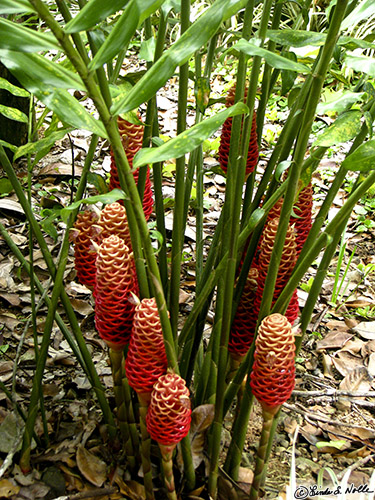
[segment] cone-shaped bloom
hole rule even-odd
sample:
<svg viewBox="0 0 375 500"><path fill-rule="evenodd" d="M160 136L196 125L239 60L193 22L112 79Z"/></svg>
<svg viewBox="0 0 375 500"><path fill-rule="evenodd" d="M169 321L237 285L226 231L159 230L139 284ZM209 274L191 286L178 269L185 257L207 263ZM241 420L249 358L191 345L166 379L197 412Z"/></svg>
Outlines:
<svg viewBox="0 0 375 500"><path fill-rule="evenodd" d="M103 239L115 234L123 240L130 250L131 244L130 233L126 214L125 207L119 203L116 202L106 205L100 214L98 224L102 230L100 234L101 238Z"/></svg>
<svg viewBox="0 0 375 500"><path fill-rule="evenodd" d="M269 410L281 405L289 399L295 384L295 344L291 326L286 317L280 314L272 314L264 319L261 323L255 343L256 347L254 355L254 362L251 374L250 384L252 389L252 392L264 409Z"/></svg>
<svg viewBox="0 0 375 500"><path fill-rule="evenodd" d="M167 367L167 360L164 345L163 334L155 298L145 298L136 306L130 343L125 363L126 374L130 386L138 393L151 393L154 384L160 376L166 373Z"/></svg>
<svg viewBox="0 0 375 500"><path fill-rule="evenodd" d="M144 127L142 124L133 124L124 119L119 116L118 123L119 131L122 139L122 143L130 166L132 169L133 159L136 153L140 150L142 146ZM143 208L146 219L148 221L153 209L153 197L150 176L150 172L148 167L142 167L147 169L147 173L143 198ZM116 188L120 188L120 185L117 168L113 154L111 151L111 160L110 179L109 186L110 190ZM138 182L139 168L133 172L133 174L136 184Z"/></svg>
<svg viewBox="0 0 375 500"><path fill-rule="evenodd" d="M301 190L298 196L298 198L294 207L294 214L296 215L291 217L291 222L294 223L296 234L297 255L299 255L308 235L312 225L312 217L313 195L313 191L311 183Z"/></svg>
<svg viewBox="0 0 375 500"><path fill-rule="evenodd" d="M219 160L221 168L225 173L227 172L229 155L230 143L232 124L232 117L229 117L224 123L222 129L219 150ZM256 114L254 110L253 115L251 133L247 158L245 176L249 175L254 170L259 158L259 152L257 139L256 120ZM228 92L226 100L226 107L231 107L234 103L234 99L236 86L234 85ZM245 92L245 98L247 94L247 89Z"/></svg>
<svg viewBox="0 0 375 500"><path fill-rule="evenodd" d="M228 347L229 352L233 355L240 358L246 354L252 343L254 335L254 328L249 321L249 317L253 309L255 294L257 287L258 270L255 268L250 268L246 283L232 324L231 329Z"/></svg>
<svg viewBox="0 0 375 500"><path fill-rule="evenodd" d="M69 238L74 242L74 256L75 268L77 273L77 277L80 283L92 289L95 285L96 261L96 252L92 246L92 241L98 241L98 236L93 226L97 223L98 218L95 212L87 210L78 214L72 230Z"/></svg>
<svg viewBox="0 0 375 500"><path fill-rule="evenodd" d="M181 441L189 433L191 418L191 408L189 396L189 391L185 384L185 382L179 375L172 373L166 373L157 380L151 394L151 399L146 418L147 429L152 439L163 445L169 446L174 445Z"/></svg>
<svg viewBox="0 0 375 500"><path fill-rule="evenodd" d="M134 271L134 261L133 256L123 240L116 235L112 235L102 241L97 253L96 268L96 281L94 290L95 304L95 324L101 338L113 349L121 349L129 342L135 307L131 292L138 294L138 287Z"/></svg>

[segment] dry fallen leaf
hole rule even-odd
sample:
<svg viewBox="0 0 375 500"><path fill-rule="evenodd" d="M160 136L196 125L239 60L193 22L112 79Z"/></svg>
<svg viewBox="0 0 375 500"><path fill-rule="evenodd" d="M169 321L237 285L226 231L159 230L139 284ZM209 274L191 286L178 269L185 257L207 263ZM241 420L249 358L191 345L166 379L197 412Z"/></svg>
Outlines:
<svg viewBox="0 0 375 500"><path fill-rule="evenodd" d="M0 482L0 497L3 498L9 498L13 496L13 495L17 495L20 490L19 486L15 485L10 481L7 479L1 479Z"/></svg>
<svg viewBox="0 0 375 500"><path fill-rule="evenodd" d="M80 443L77 448L76 461L77 459L77 465L79 469L82 474L89 482L100 488L107 478L107 467L105 463L97 457L83 447Z"/></svg>
<svg viewBox="0 0 375 500"><path fill-rule="evenodd" d="M368 367L367 367L369 375L372 377L375 377L375 352L374 352L370 354L368 362Z"/></svg>
<svg viewBox="0 0 375 500"><path fill-rule="evenodd" d="M205 438L207 429L209 428L213 421L214 415L214 404L205 404L197 407L193 410L190 430L191 450L194 468L198 467L204 458Z"/></svg>
<svg viewBox="0 0 375 500"><path fill-rule="evenodd" d="M372 321L368 322L362 322L360 323L355 327L352 330L359 334L362 338L369 340L375 340L375 321Z"/></svg>
<svg viewBox="0 0 375 500"><path fill-rule="evenodd" d="M321 340L317 342L316 348L317 352L327 349L342 348L353 336L353 335L343 331L338 331L336 330L329 333Z"/></svg>
<svg viewBox="0 0 375 500"><path fill-rule="evenodd" d="M348 352L344 351L337 351L332 358L333 363L337 371L344 377L354 370L360 367L363 367L363 362L361 358L355 356Z"/></svg>

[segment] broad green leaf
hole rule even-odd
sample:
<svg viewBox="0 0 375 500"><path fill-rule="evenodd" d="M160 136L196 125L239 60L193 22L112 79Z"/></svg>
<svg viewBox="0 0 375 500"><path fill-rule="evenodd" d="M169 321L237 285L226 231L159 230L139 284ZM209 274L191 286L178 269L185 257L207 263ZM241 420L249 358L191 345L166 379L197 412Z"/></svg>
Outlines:
<svg viewBox="0 0 375 500"><path fill-rule="evenodd" d="M346 142L354 138L359 132L361 128L361 123L362 113L356 109L352 111L349 111L339 116L334 123L325 129L318 137L312 146L322 146L327 147Z"/></svg>
<svg viewBox="0 0 375 500"><path fill-rule="evenodd" d="M207 138L213 134L224 122L228 117L249 112L247 106L241 102L224 110L183 132L176 137L168 141L162 145L156 148L145 148L140 150L135 156L133 162L133 166L137 168L146 164L164 161L174 158L178 158L187 153L192 151Z"/></svg>
<svg viewBox="0 0 375 500"><path fill-rule="evenodd" d="M59 46L53 36L42 32L36 31L6 19L0 18L0 31L1 35L0 40L0 49L7 49L22 52L35 52L52 49L59 50Z"/></svg>
<svg viewBox="0 0 375 500"><path fill-rule="evenodd" d="M4 177L2 178L0 178L0 195L7 195L13 191L13 187L11 183L8 178Z"/></svg>
<svg viewBox="0 0 375 500"><path fill-rule="evenodd" d="M17 150L17 146L11 144L3 140L0 140L0 145L4 147L9 149L14 152Z"/></svg>
<svg viewBox="0 0 375 500"><path fill-rule="evenodd" d="M295 47L316 46L320 46L324 45L326 38L326 34L317 32L298 30L287 29L283 30L267 30L267 37L271 40L281 45L286 46Z"/></svg>
<svg viewBox="0 0 375 500"><path fill-rule="evenodd" d="M148 62L149 62L153 61L156 43L156 39L154 37L150 37L149 39L142 42L141 45L139 53L139 59L142 59Z"/></svg>
<svg viewBox="0 0 375 500"><path fill-rule="evenodd" d="M55 89L51 91L46 90L42 91L35 91L34 93L38 99L44 103L48 108L55 112L58 117L65 123L79 129L83 129L105 138L107 137L105 129L101 121L94 118L68 91L61 89Z"/></svg>
<svg viewBox="0 0 375 500"><path fill-rule="evenodd" d="M217 0L211 7L207 9L171 47L160 58L135 85L132 90L112 105L112 110L113 114L117 115L136 108L142 103L150 99L165 83L173 74L178 66L183 64L189 60L189 58L215 34L221 23L230 17L238 10L246 5L246 0Z"/></svg>
<svg viewBox="0 0 375 500"><path fill-rule="evenodd" d="M317 114L324 114L328 112L333 112L341 113L347 109L348 107L357 102L360 101L365 94L365 92L357 92L343 91L339 91L330 96L329 97L329 101L319 103L317 109Z"/></svg>
<svg viewBox="0 0 375 500"><path fill-rule="evenodd" d="M3 78L0 77L0 89L2 89L6 90L13 95L21 97L28 97L30 94L26 90L12 84L7 80Z"/></svg>
<svg viewBox="0 0 375 500"><path fill-rule="evenodd" d="M27 90L34 92L40 90L49 89L52 87L82 90L86 89L80 78L74 73L60 65L49 60L49 59L38 54L28 54L5 50L0 50L0 61L11 71Z"/></svg>
<svg viewBox="0 0 375 500"><path fill-rule="evenodd" d="M343 31L356 25L362 20L367 19L371 16L375 14L375 4L373 0L365 0L360 2L353 10L343 21L341 25L341 30Z"/></svg>
<svg viewBox="0 0 375 500"><path fill-rule="evenodd" d="M346 54L345 61L346 65L356 71L365 73L375 78L375 58L371 57L363 56L357 56Z"/></svg>
<svg viewBox="0 0 375 500"><path fill-rule="evenodd" d="M27 12L32 12L35 10L27 0L1 0L0 7L0 14L5 15Z"/></svg>
<svg viewBox="0 0 375 500"><path fill-rule="evenodd" d="M355 50L356 48L371 49L375 49L375 44L359 39L347 36L341 36L338 41L337 44L341 46L345 46L347 49L351 50Z"/></svg>
<svg viewBox="0 0 375 500"><path fill-rule="evenodd" d="M375 169L375 138L366 142L360 146L343 161L342 166L346 169L352 171L368 172Z"/></svg>
<svg viewBox="0 0 375 500"><path fill-rule="evenodd" d="M12 107L5 106L0 104L0 114L1 114L11 120L18 121L16 122L28 123L28 118L24 113L17 109Z"/></svg>
<svg viewBox="0 0 375 500"><path fill-rule="evenodd" d="M178 0L165 0L163 3L161 10L165 18L166 18L172 9L176 13L180 12L181 6L181 2Z"/></svg>
<svg viewBox="0 0 375 500"><path fill-rule="evenodd" d="M81 204L94 204L99 203L108 204L113 203L121 199L122 200L127 199L126 194L122 190L118 189L114 189L107 193L93 196L77 201L68 206L61 210L60 214L64 222L66 222L71 212L79 208Z"/></svg>
<svg viewBox="0 0 375 500"><path fill-rule="evenodd" d="M238 43L233 47L236 49L250 56L257 56L261 57L272 67L279 69L287 70L296 71L300 73L309 73L310 69L303 64L293 61L261 47L253 40L247 41L244 39L240 39Z"/></svg>
<svg viewBox="0 0 375 500"><path fill-rule="evenodd" d="M71 33L88 30L98 24L107 17L113 14L124 7L130 0L90 0L81 10L77 16L66 24L65 29L66 32Z"/></svg>
<svg viewBox="0 0 375 500"><path fill-rule="evenodd" d="M13 159L14 161L19 158L23 156L32 155L30 154L38 153L50 147L58 141L62 139L62 138L73 129L62 129L64 130L59 130L46 137L35 142L28 143L24 145L19 147L16 152Z"/></svg>
<svg viewBox="0 0 375 500"><path fill-rule="evenodd" d="M164 0L131 0L121 16L116 23L109 36L100 48L90 64L89 65L89 69L96 69L117 55L121 49L125 48L133 36L137 28L143 21L145 19L161 6Z"/></svg>

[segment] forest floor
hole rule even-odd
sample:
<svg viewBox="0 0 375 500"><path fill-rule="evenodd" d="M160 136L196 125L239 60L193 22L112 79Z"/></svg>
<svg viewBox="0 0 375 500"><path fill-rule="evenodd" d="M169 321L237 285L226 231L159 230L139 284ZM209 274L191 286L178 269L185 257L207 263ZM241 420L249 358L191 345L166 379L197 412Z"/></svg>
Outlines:
<svg viewBox="0 0 375 500"><path fill-rule="evenodd" d="M352 471L346 484L358 487L357 495L348 495L347 499L359 498L360 485L369 485L375 462L375 296L375 235L372 222L373 200L370 196L357 205L346 230L344 255L339 278L335 279L338 253L333 261L330 274L326 279L302 348L296 361L296 385L292 397L281 411L264 493L267 498L286 498L286 488L290 481L291 462L295 457L296 498L312 498L322 477L325 487L332 486L330 471L341 481L349 467ZM43 383L48 442L32 451L32 471L26 475L21 472L18 462L22 423L11 401L0 390L0 498L15 500L54 499L78 500L88 498L140 500L144 495L141 483L131 480L123 469L121 459L115 460L108 447L100 411L91 387L57 326L53 331ZM30 279L0 237L0 380L16 397L18 404L26 410L35 371L33 326L30 320L31 306ZM43 210L69 205L72 162L70 142L64 138L32 173L32 200L35 211L40 219L48 213ZM66 291L78 316L89 350L110 402L114 406L113 385L106 347L95 332L93 299L89 290L76 281L72 251L65 274ZM227 500L247 498L261 424L260 410L256 405L250 419L239 483L233 483L222 471L220 479L220 499ZM205 213L204 230L208 240L216 225L224 198L225 177L219 172L216 156L208 151L205 160ZM195 221L192 209L185 235L184 262L181 280L180 306L182 317L189 312L194 299L195 277L194 269ZM24 213L11 191L0 198L0 220L24 255L28 253L28 236ZM335 174L342 153L338 150L324 160L313 177L315 214ZM159 107L164 133L173 133L177 100L168 94L160 98ZM88 136L81 130L71 134L74 152L75 175L79 177L88 144ZM103 142L92 165L93 172L100 175L108 174L110 162L109 146ZM34 254L35 272L45 288L50 288L50 277L40 251L36 248ZM46 241L53 255L58 255L63 226L58 221L55 234L47 223ZM170 164L164 170L163 193L173 206L174 188L174 167ZM298 291L302 309L317 266L315 262ZM40 304L36 326L40 342L47 313L46 305ZM333 204L330 215L334 215L347 197L347 189L342 189ZM223 440L224 449L229 442L232 414L226 419ZM192 494L181 498L208 498L202 487ZM269 144L265 142L262 149L260 167L266 163ZM43 420L38 416L36 432L43 442ZM167 231L171 230L172 208L166 208ZM21 163L17 168L18 178L25 179L26 171ZM342 286L335 298L335 282ZM157 490L157 498L165 498L162 490ZM209 321L205 333L209 335L211 325ZM204 477L204 463L198 469ZM89 190L95 192L94 184L89 184Z"/></svg>

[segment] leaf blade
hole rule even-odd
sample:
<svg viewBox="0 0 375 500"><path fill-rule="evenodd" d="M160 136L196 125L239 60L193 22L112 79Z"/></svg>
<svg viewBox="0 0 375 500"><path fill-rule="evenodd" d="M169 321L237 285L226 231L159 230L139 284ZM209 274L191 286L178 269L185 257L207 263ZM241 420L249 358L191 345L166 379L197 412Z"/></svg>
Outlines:
<svg viewBox="0 0 375 500"><path fill-rule="evenodd" d="M55 49L59 50L59 46L56 41L55 38L48 34L36 31L0 17L0 29L1 33L0 42L0 49L14 50L20 52L36 52L46 50Z"/></svg>
<svg viewBox="0 0 375 500"><path fill-rule="evenodd" d="M171 48L166 51L159 59L135 85L132 90L113 104L111 110L113 114L117 115L136 108L142 103L147 101L155 92L161 88L174 72L177 66L184 64L192 55L214 35L222 22L232 15L236 9L242 8L246 4L246 0L218 0L202 14L174 44Z"/></svg>
<svg viewBox="0 0 375 500"><path fill-rule="evenodd" d="M133 167L136 168L148 164L180 157L187 153L192 151L223 124L225 120L229 117L248 112L248 107L243 103L239 102L225 110L218 113L214 116L203 121L180 134L157 148L143 148L136 154L133 160Z"/></svg>
<svg viewBox="0 0 375 500"><path fill-rule="evenodd" d="M126 47L134 34L138 26L143 20L160 7L164 0L131 0L108 37L88 66L91 71L96 69L111 59L124 47Z"/></svg>
<svg viewBox="0 0 375 500"><path fill-rule="evenodd" d="M115 13L126 5L130 0L90 0L73 19L66 24L65 29L66 33L74 33L88 30L98 24L107 17Z"/></svg>
<svg viewBox="0 0 375 500"><path fill-rule="evenodd" d="M234 48L243 52L247 55L252 56L257 56L261 57L272 67L279 69L285 70L296 71L300 73L309 73L312 71L306 65L293 61L261 47L252 41L247 41L241 38L234 47Z"/></svg>
<svg viewBox="0 0 375 500"><path fill-rule="evenodd" d="M346 142L354 138L359 132L361 128L361 123L362 113L358 110L353 110L342 114L328 127L320 134L312 146L322 146L327 147Z"/></svg>
<svg viewBox="0 0 375 500"><path fill-rule="evenodd" d="M352 171L369 172L375 168L375 139L373 139L368 141L360 146L351 154L343 161L342 166L346 169Z"/></svg>

